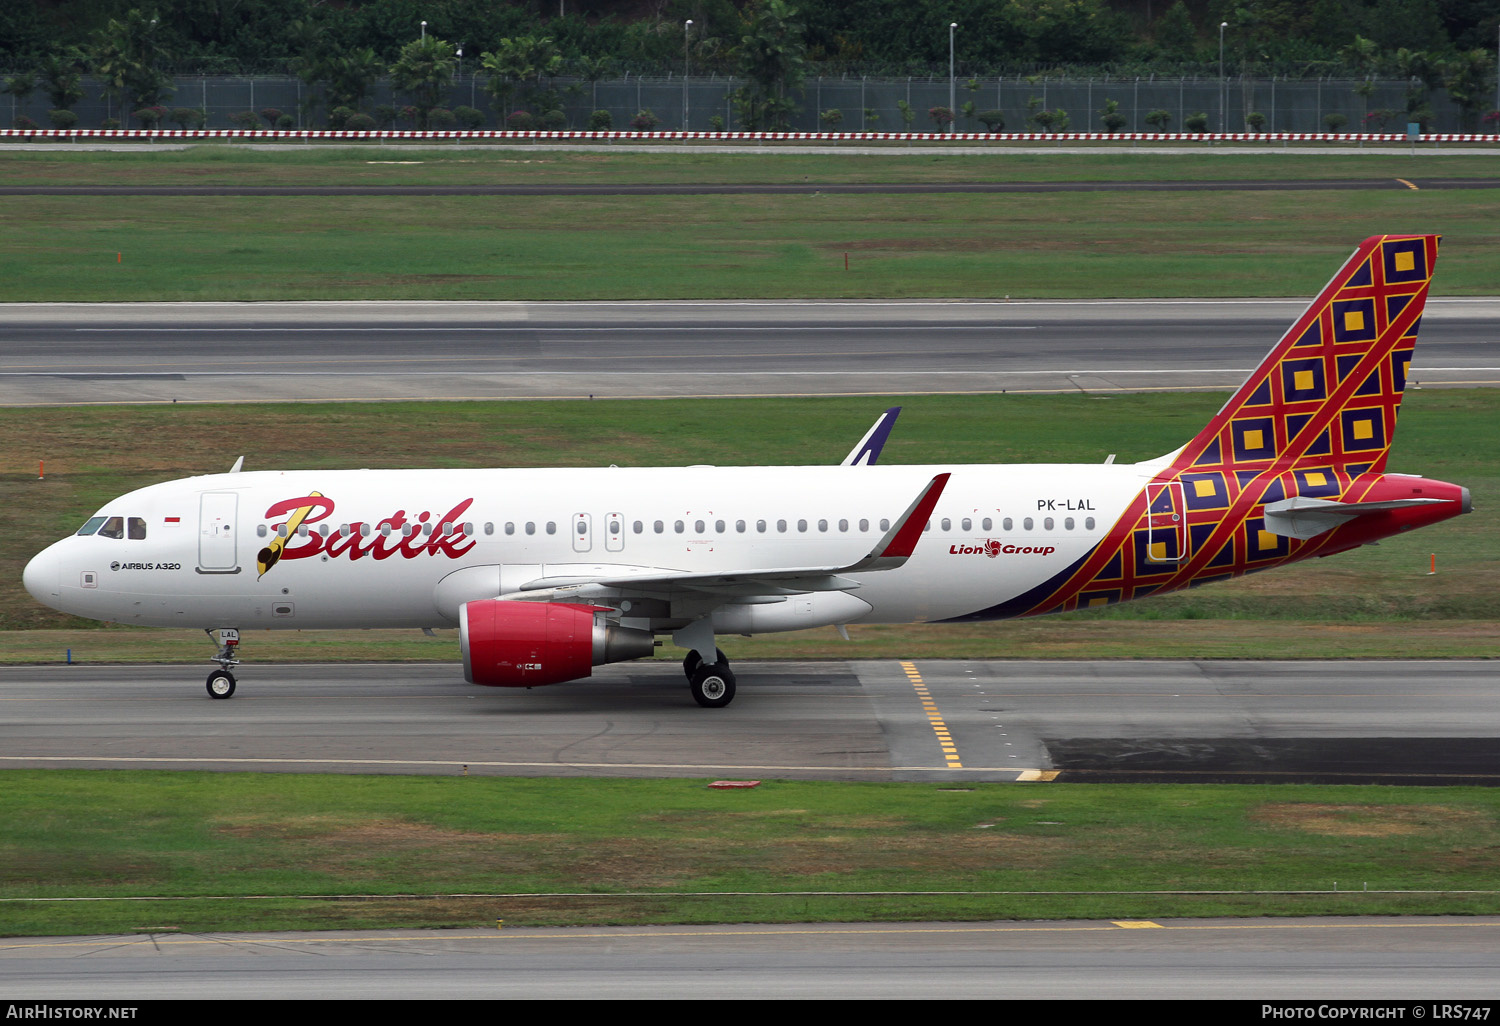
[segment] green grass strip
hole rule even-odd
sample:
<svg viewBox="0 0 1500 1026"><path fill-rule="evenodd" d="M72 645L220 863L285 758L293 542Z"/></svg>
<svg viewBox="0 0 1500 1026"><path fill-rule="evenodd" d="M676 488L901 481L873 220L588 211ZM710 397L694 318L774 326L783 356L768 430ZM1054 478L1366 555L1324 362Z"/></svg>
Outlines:
<svg viewBox="0 0 1500 1026"><path fill-rule="evenodd" d="M1379 233L1436 232L1446 236L1436 295L1486 295L1495 291L1494 269L1500 259L1500 189L1402 191L1383 192L1247 192L1022 194L478 197L0 197L7 232L0 239L0 302L368 300L634 300L711 299L1094 298L1311 296L1362 238Z"/></svg>
<svg viewBox="0 0 1500 1026"><path fill-rule="evenodd" d="M1171 916L1448 913L1493 914L1500 910L1490 854L1500 841L1500 789L1322 786L845 784L769 781L752 790L715 791L700 781L16 770L0 774L0 898L153 898L141 901L0 902L0 934L121 933L147 927L193 930L302 929L615 923L1040 918L1144 918Z"/></svg>

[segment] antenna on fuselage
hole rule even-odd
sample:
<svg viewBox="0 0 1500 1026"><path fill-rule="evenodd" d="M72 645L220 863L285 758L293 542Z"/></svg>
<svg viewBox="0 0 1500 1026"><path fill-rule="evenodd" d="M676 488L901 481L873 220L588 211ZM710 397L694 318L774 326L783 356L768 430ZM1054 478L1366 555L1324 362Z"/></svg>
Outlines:
<svg viewBox="0 0 1500 1026"><path fill-rule="evenodd" d="M228 473L237 473L241 472L245 457L242 455L236 459L236 460L230 469Z"/></svg>

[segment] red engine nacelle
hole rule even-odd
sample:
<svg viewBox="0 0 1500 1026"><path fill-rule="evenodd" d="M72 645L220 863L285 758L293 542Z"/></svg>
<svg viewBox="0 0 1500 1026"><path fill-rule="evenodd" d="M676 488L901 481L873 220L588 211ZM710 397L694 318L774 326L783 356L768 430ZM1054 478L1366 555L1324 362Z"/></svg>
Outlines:
<svg viewBox="0 0 1500 1026"><path fill-rule="evenodd" d="M655 645L650 632L607 624L603 614L609 610L587 605L491 599L464 603L459 610L461 648L466 681L487 686L536 686L589 677L593 666L651 654Z"/></svg>

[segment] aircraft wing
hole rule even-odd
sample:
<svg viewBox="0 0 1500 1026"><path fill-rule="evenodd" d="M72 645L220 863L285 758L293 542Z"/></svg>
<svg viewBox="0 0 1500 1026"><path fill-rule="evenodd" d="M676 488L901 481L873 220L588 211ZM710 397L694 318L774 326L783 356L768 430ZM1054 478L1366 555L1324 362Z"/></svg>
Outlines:
<svg viewBox="0 0 1500 1026"><path fill-rule="evenodd" d="M884 412L843 460L841 466L873 465L877 460L900 412L901 407L893 407Z"/></svg>
<svg viewBox="0 0 1500 1026"><path fill-rule="evenodd" d="M772 602L785 595L819 591L843 591L858 588L858 582L842 575L894 569L903 565L911 555L951 475L942 472L925 485L903 513L863 558L849 564L794 567L773 567L734 571L680 571L641 567L624 574L589 576L551 576L538 578L521 585L519 592L501 597L532 600L577 600L626 594L665 596L686 591L743 599L762 595Z"/></svg>

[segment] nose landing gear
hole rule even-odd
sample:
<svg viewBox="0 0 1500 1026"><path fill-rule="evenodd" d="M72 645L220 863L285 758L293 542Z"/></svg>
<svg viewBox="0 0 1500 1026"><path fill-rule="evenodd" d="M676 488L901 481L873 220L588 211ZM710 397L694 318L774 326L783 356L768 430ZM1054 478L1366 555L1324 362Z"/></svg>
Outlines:
<svg viewBox="0 0 1500 1026"><path fill-rule="evenodd" d="M219 628L218 633L220 645L213 659L219 664L219 668L209 674L206 681L206 688L210 697L216 699L228 699L234 694L236 687L236 680L229 668L240 663L235 654L239 641L239 631L233 628ZM215 633L213 629L204 629L212 640Z"/></svg>

